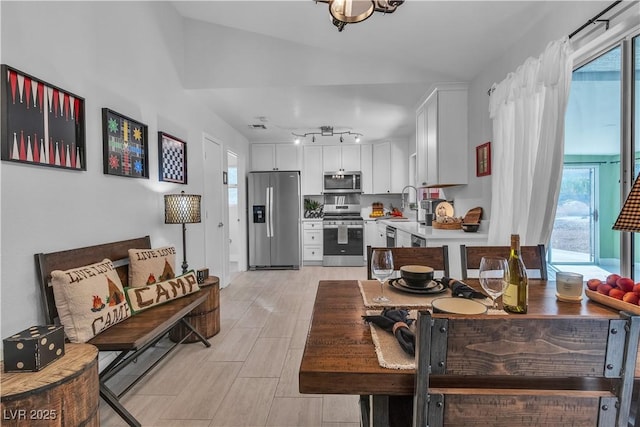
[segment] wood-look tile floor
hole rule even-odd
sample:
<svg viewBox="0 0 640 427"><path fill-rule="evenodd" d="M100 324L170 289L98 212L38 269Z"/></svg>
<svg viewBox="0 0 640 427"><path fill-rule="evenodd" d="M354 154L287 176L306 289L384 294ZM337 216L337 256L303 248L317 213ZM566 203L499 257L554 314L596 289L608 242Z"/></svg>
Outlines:
<svg viewBox="0 0 640 427"><path fill-rule="evenodd" d="M358 397L341 395L307 395L298 393L298 371L310 322L318 281L323 279L366 278L365 267L312 267L295 270L276 270L241 272L220 294L221 332L210 339L212 346L208 349L200 343L183 344L122 398L125 407L145 426L242 427L312 427L356 427L360 425ZM125 383L138 374L154 355L152 350L144 359L126 368L108 384L117 391L120 383ZM127 426L103 400L100 406L101 426ZM170 342L162 342L157 347L158 353Z"/></svg>

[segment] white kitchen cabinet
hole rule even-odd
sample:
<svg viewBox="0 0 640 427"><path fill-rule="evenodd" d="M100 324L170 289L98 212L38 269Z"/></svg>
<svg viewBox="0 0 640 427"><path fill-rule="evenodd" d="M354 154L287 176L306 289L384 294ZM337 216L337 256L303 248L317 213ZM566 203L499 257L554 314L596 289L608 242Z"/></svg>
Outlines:
<svg viewBox="0 0 640 427"><path fill-rule="evenodd" d="M367 246L376 247L386 247L386 226L381 224L376 221L364 221L364 257L366 262L367 256L366 250Z"/></svg>
<svg viewBox="0 0 640 427"><path fill-rule="evenodd" d="M322 265L323 255L323 233L322 220L317 221L303 221L303 265Z"/></svg>
<svg viewBox="0 0 640 427"><path fill-rule="evenodd" d="M300 170L300 150L298 146L289 144L251 144L251 165L253 171L286 170Z"/></svg>
<svg viewBox="0 0 640 427"><path fill-rule="evenodd" d="M303 166L301 171L302 193L304 195L318 195L322 194L323 184L323 164L322 162L323 150L322 146L303 146Z"/></svg>
<svg viewBox="0 0 640 427"><path fill-rule="evenodd" d="M337 171L341 170L346 171L361 171L360 156L360 145L333 145L331 146L323 146L323 154L322 159L324 171Z"/></svg>
<svg viewBox="0 0 640 427"><path fill-rule="evenodd" d="M396 247L411 247L411 234L405 231L398 229L396 229Z"/></svg>
<svg viewBox="0 0 640 427"><path fill-rule="evenodd" d="M467 117L467 86L462 84L444 84L435 88L417 110L416 115L416 173L418 186L441 186L467 184L468 180L467 164L468 152Z"/></svg>
<svg viewBox="0 0 640 427"><path fill-rule="evenodd" d="M396 193L400 193L408 181L408 171L407 143L397 141L374 144L373 148L372 162L373 166L373 194Z"/></svg>
<svg viewBox="0 0 640 427"><path fill-rule="evenodd" d="M360 146L361 176L361 185L363 194L374 194L373 189L373 159L372 155L373 151L373 146L369 144Z"/></svg>

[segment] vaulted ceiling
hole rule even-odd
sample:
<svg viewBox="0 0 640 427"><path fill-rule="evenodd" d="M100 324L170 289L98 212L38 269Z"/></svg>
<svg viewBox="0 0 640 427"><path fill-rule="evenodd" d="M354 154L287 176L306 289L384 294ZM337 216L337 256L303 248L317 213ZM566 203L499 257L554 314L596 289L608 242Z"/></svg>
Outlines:
<svg viewBox="0 0 640 427"><path fill-rule="evenodd" d="M184 85L251 142L291 142L291 132L301 133L319 131L320 126L333 126L336 131L351 131L364 134L363 141L377 141L392 138L408 138L414 131L416 106L429 88L436 82L470 81L494 60L501 57L524 34L556 8L553 1L428 1L408 0L392 14L376 13L364 22L349 25L341 32L330 22L327 4L306 0L281 1L174 1L173 6L183 16L186 36ZM336 142L324 136L318 143ZM267 129L255 129L250 125L261 125Z"/></svg>

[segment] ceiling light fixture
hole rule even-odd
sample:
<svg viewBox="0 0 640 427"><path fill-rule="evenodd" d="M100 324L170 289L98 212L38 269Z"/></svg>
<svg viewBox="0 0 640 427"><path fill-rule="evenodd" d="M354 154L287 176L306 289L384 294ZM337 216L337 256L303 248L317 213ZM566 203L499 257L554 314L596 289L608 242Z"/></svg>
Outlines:
<svg viewBox="0 0 640 427"><path fill-rule="evenodd" d="M343 135L355 135L355 142L359 143L361 138L364 134L349 131L335 132L332 126L320 126L320 132L308 132L303 134L299 134L292 132L295 137L296 144L298 144L301 138L305 138L311 135L312 137L312 142L316 141L315 135L325 136L331 136L338 135L340 136L339 141L342 143L344 140Z"/></svg>
<svg viewBox="0 0 640 427"><path fill-rule="evenodd" d="M344 27L348 24L362 22L371 16L373 12L392 13L397 9L397 7L403 4L405 0L315 0L316 2L329 3L329 9L332 19L332 23L337 27L339 32L343 31Z"/></svg>

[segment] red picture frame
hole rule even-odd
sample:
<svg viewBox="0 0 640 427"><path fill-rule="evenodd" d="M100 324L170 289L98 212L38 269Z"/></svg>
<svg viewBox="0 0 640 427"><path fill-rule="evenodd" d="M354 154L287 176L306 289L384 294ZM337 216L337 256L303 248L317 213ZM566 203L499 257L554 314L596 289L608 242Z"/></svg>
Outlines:
<svg viewBox="0 0 640 427"><path fill-rule="evenodd" d="M491 149L490 142L487 142L476 147L476 177L486 176L491 174Z"/></svg>

